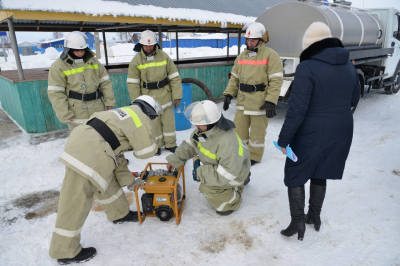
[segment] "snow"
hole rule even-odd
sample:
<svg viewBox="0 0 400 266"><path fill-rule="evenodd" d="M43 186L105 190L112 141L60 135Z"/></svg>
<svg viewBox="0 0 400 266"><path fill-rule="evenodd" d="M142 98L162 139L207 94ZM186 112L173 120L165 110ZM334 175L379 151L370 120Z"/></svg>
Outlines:
<svg viewBox="0 0 400 266"><path fill-rule="evenodd" d="M67 5L64 0L43 0L39 1L23 0L2 0L2 5L4 10L18 10L37 11L56 12L83 13L87 15L100 16L110 15L116 17L120 16L133 17L149 17L155 20L160 19L166 19L172 22L184 20L191 21L201 25L209 23L221 23L221 27L227 27L227 23L238 24L246 24L255 21L256 17L248 17L240 15L195 9L179 8L166 8L148 5L136 5L119 2L112 2L100 0L69 0Z"/></svg>
<svg viewBox="0 0 400 266"><path fill-rule="evenodd" d="M283 183L284 157L273 146L272 141L276 140L284 120L286 110L278 108L276 117L270 120L266 140L265 153L261 163L252 167L251 182L245 187L241 207L228 217L219 217L198 190L199 184L191 178L192 163L191 159L185 164L187 200L185 204L181 223L177 226L174 219L164 222L150 216L141 224L135 223L115 225L107 220L103 212L91 211L83 228L81 244L85 247L95 246L99 254L85 265L268 265L398 265L400 261L400 193L400 168L397 152L400 148L400 123L397 112L400 101L400 95L386 95L380 92L373 92L362 98L354 116L354 138L342 181L327 181L327 193L321 214L322 224L321 229L318 233L308 224L303 242L298 241L296 237L284 238L280 233L290 222L287 190ZM56 218L55 212L37 219L28 220L23 217L35 208L17 208L12 202L30 193L60 190L64 175L64 165L57 161L67 141L63 139L33 145L29 144L30 137L26 133L3 141L8 147L0 148L0 210L2 214L0 220L0 265L57 265L47 254ZM136 159L130 152L124 154L130 161L129 168L133 171L141 171L148 162L164 162L169 152L163 149L161 156L143 160ZM186 139L194 128L177 132L178 144ZM230 109L223 114L232 120L236 109L234 100ZM308 184L306 184L306 202L308 202ZM129 206L135 211L136 204ZM218 107L222 112L222 102Z"/></svg>
<svg viewBox="0 0 400 266"><path fill-rule="evenodd" d="M24 56L20 54L22 69L41 68L49 68L54 61L62 54L52 47L46 49L44 54L33 55L29 56ZM108 48L108 62L110 63L123 63L121 62L129 63L137 52L133 52L134 44L130 43L126 43L124 44L119 44L109 47ZM202 47L198 48L179 48L179 59L198 57L219 56L227 54L227 47L221 48ZM15 70L17 69L14 55L11 48L6 51L8 55L6 63L4 57L0 57L0 70ZM165 48L162 50L169 55L171 59L176 59L176 48ZM230 55L238 55L238 46L231 46L229 52ZM104 49L102 45L100 50L102 57L99 61L105 65ZM244 51L245 45L241 45L241 51Z"/></svg>

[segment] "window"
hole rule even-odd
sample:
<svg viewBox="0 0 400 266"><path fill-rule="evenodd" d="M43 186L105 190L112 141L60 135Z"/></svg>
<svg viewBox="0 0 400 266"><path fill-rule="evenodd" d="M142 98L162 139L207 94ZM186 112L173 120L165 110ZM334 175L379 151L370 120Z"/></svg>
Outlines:
<svg viewBox="0 0 400 266"><path fill-rule="evenodd" d="M65 46L63 45L55 45L55 48L63 48Z"/></svg>
<svg viewBox="0 0 400 266"><path fill-rule="evenodd" d="M399 15L396 14L394 17L393 24L393 37L397 39L398 40L400 40L399 23L400 25Z"/></svg>

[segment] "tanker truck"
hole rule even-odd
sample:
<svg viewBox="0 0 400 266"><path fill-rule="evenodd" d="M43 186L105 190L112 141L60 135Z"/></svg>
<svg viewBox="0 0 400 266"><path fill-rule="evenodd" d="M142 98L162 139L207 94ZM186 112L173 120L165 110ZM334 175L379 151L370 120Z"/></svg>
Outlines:
<svg viewBox="0 0 400 266"><path fill-rule="evenodd" d="M388 94L394 94L399 91L400 83L400 34L399 30L400 18L400 11L394 8L381 8L363 9L351 7L351 2L337 1L333 3L328 3L317 0L299 0L301 1L284 2L271 7L262 13L255 21L263 24L268 31L270 38L267 46L275 50L282 59L284 68L284 81L279 99L278 106L287 107L292 83L302 50L302 36L311 23L318 21L325 23L330 27L332 36L340 39L345 47L350 53L350 60L356 68L359 78L362 97L370 91L379 89L383 90Z"/></svg>

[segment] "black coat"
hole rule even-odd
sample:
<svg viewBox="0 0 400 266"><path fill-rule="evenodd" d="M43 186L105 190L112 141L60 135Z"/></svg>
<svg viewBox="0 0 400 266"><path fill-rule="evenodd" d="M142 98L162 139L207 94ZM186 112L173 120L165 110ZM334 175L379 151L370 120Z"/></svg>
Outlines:
<svg viewBox="0 0 400 266"><path fill-rule="evenodd" d="M279 136L278 144L282 147L289 145L298 158L297 162L286 159L284 183L287 187L298 187L303 185L310 179L341 179L352 141L353 133L353 119L351 108L357 105L360 95L360 87L357 72L349 60L349 52L343 46L339 39L333 38L328 38L313 44L301 53L300 63L297 67L289 102L289 108Z"/></svg>

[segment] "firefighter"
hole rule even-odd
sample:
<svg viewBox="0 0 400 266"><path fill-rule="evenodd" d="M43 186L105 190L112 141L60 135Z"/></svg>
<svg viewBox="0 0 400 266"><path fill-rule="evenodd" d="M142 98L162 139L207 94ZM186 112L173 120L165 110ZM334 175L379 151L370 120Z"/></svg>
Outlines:
<svg viewBox="0 0 400 266"><path fill-rule="evenodd" d="M62 123L66 123L71 131L78 125L84 123L93 113L112 109L116 102L115 100L111 82L106 70L102 64L95 58L95 54L89 49L85 40L87 37L83 32L71 32L66 37L64 43L64 50L60 56L51 66L49 70L48 83L48 95L54 109L58 118Z"/></svg>
<svg viewBox="0 0 400 266"><path fill-rule="evenodd" d="M237 94L237 108L234 120L236 127L236 131L243 141L249 145L251 164L253 165L261 161L264 151L264 143L269 119L276 115L275 109L278 99L283 81L283 67L281 59L275 51L267 47L266 44L269 40L268 33L262 24L257 22L252 24L247 28L245 36L246 37L247 49L240 54L236 59L233 66L230 79L226 89L223 94L225 95L223 110L228 110L232 98Z"/></svg>
<svg viewBox="0 0 400 266"><path fill-rule="evenodd" d="M135 47L134 51L138 52L131 62L129 66L127 81L128 90L132 101L141 95L149 95L155 97L156 101L160 103L164 111L152 124L154 134L158 148L157 155L161 155L161 147L165 146L166 150L174 152L176 148L175 118L172 105L176 108L180 105L180 101L182 98L182 88L180 76L175 65L168 55L160 49L160 47L156 42L156 36L151 30L146 30L140 35L139 42Z"/></svg>
<svg viewBox="0 0 400 266"><path fill-rule="evenodd" d="M160 111L158 103L151 96L141 96L129 106L108 111L98 112L92 115L86 123L75 128L72 132L66 144L64 151L59 160L66 166L65 176L61 190L56 223L53 233L49 253L50 257L57 259L60 264L68 264L72 262L84 262L95 256L97 250L93 247L83 248L80 243L81 231L92 205L93 197L97 198L106 213L107 219L116 224L126 222L137 222L139 213L129 210L129 204L121 187L133 185L135 178L129 170L122 152L133 149L133 156L144 160L156 154L157 148L152 132L150 119L155 119Z"/></svg>
<svg viewBox="0 0 400 266"><path fill-rule="evenodd" d="M166 157L168 163L166 168L170 171L184 164L186 160L198 155L199 160L204 164L193 170L193 178L197 181L201 183L199 188L207 200L216 210L217 214L225 216L230 214L239 208L242 201L242 196L243 188L250 180L250 166L249 151L247 146L240 138L234 130L235 126L233 122L225 118L218 109L215 103L205 99L205 101L193 103L186 108L184 113L191 123L195 125L197 129L193 131L190 137L186 140L176 149L175 153Z"/></svg>

